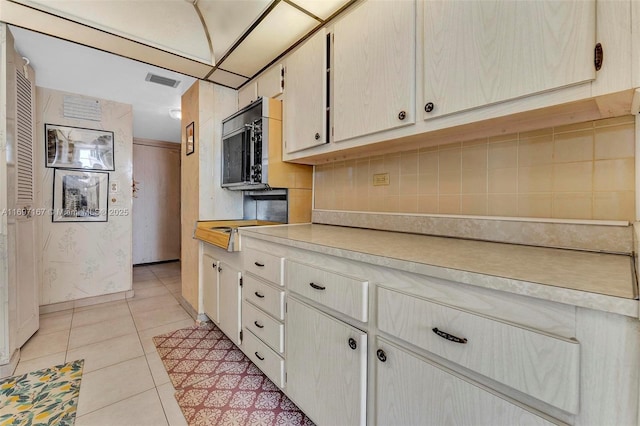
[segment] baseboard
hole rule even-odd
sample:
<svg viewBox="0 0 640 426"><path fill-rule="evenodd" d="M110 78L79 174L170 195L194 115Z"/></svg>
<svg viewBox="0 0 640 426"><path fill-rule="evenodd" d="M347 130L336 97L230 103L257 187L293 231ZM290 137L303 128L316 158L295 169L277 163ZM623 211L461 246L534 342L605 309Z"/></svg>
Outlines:
<svg viewBox="0 0 640 426"><path fill-rule="evenodd" d="M200 317L198 313L185 298L180 295L178 295L178 299L177 297L179 303L195 321L199 321Z"/></svg>
<svg viewBox="0 0 640 426"><path fill-rule="evenodd" d="M115 301L129 299L134 297L134 289L120 292L80 299L39 306L39 311L40 315L54 312L58 312L64 310L88 306Z"/></svg>
<svg viewBox="0 0 640 426"><path fill-rule="evenodd" d="M20 349L16 349L12 355L8 363L4 364L0 364L0 379L13 375L20 359Z"/></svg>

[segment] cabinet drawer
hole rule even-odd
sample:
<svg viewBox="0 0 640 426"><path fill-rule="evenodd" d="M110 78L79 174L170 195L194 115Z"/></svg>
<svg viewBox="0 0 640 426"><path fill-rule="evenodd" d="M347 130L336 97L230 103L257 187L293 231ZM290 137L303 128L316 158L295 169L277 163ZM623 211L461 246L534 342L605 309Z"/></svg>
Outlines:
<svg viewBox="0 0 640 426"><path fill-rule="evenodd" d="M287 287L292 291L363 322L368 322L368 281L350 277L297 262L287 260L286 264L287 276Z"/></svg>
<svg viewBox="0 0 640 426"><path fill-rule="evenodd" d="M268 378L274 382L280 388L284 388L284 360L275 352L249 331L245 329L244 337L242 345L245 353L258 368L266 374Z"/></svg>
<svg viewBox="0 0 640 426"><path fill-rule="evenodd" d="M284 353L284 325L252 305L245 300L242 305L242 326L252 332L264 342L273 349L281 353Z"/></svg>
<svg viewBox="0 0 640 426"><path fill-rule="evenodd" d="M244 256L244 269L266 280L274 283L278 285L283 285L282 278L283 273L282 272L284 259L280 257L249 248L246 248Z"/></svg>
<svg viewBox="0 0 640 426"><path fill-rule="evenodd" d="M277 319L284 320L284 291L276 289L249 275L245 275L243 278L243 282L244 288L243 293L246 300L257 306Z"/></svg>
<svg viewBox="0 0 640 426"><path fill-rule="evenodd" d="M571 413L577 413L579 397L579 346L577 342L555 337L484 317L380 287L378 291L378 325L380 330L460 365ZM456 338L465 339L464 343L455 341Z"/></svg>

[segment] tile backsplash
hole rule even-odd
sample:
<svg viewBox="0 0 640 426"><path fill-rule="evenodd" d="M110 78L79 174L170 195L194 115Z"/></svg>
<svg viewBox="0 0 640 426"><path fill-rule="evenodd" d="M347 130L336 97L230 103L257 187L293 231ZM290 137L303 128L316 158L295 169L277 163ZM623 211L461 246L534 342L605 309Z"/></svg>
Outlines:
<svg viewBox="0 0 640 426"><path fill-rule="evenodd" d="M315 208L331 210L521 217L635 221L635 116L623 116L553 128L429 147L416 150L330 163L316 166L314 176ZM388 185L373 186L374 175L388 174Z"/></svg>

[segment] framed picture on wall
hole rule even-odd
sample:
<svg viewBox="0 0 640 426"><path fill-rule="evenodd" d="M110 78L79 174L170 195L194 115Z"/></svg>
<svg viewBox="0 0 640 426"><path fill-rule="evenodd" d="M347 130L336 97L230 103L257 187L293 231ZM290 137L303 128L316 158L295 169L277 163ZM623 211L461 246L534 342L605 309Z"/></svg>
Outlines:
<svg viewBox="0 0 640 426"><path fill-rule="evenodd" d="M46 162L46 167L55 168L98 170L103 170L114 171L114 132L108 131L50 124L45 124Z"/></svg>
<svg viewBox="0 0 640 426"><path fill-rule="evenodd" d="M90 172L79 170L54 169L53 213L52 222L108 222L108 190L109 172Z"/></svg>
<svg viewBox="0 0 640 426"><path fill-rule="evenodd" d="M191 122L186 128L186 155L194 154L195 150L195 131L194 122Z"/></svg>

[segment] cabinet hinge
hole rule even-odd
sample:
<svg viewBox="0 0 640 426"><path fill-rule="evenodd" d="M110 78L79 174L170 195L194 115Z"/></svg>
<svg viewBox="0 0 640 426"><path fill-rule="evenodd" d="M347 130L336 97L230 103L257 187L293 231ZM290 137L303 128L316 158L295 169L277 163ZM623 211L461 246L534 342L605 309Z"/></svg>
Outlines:
<svg viewBox="0 0 640 426"><path fill-rule="evenodd" d="M239 339L241 343L243 339L243 332L242 329L239 333Z"/></svg>
<svg viewBox="0 0 640 426"><path fill-rule="evenodd" d="M239 280L239 286L242 287L243 285L243 280L242 276Z"/></svg>
<svg viewBox="0 0 640 426"><path fill-rule="evenodd" d="M284 90L285 86L285 67L282 67L281 70L281 75L280 82L282 91Z"/></svg>
<svg viewBox="0 0 640 426"><path fill-rule="evenodd" d="M332 126L331 131L331 136L334 136L334 129Z"/></svg>
<svg viewBox="0 0 640 426"><path fill-rule="evenodd" d="M600 42L595 45L594 54L594 62L595 70L598 71L602 68L603 62L603 48Z"/></svg>

